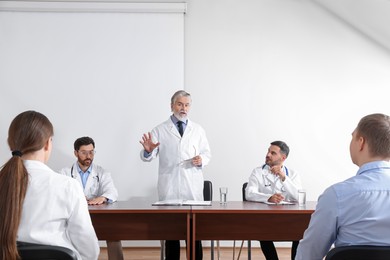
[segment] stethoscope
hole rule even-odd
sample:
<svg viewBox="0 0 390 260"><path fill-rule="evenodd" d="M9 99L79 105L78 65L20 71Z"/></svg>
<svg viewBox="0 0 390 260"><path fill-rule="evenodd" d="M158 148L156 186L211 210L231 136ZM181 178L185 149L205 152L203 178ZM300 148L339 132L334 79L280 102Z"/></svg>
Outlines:
<svg viewBox="0 0 390 260"><path fill-rule="evenodd" d="M263 173L263 175L264 183L265 187L270 187L271 185L271 184L267 178L266 179ZM288 176L289 175L287 167L283 166L285 170L286 176ZM282 192L286 191L285 190L284 186L282 186L281 189ZM263 171L264 169L267 165L268 164L264 164L262 167Z"/></svg>
<svg viewBox="0 0 390 260"><path fill-rule="evenodd" d="M76 177L73 173L73 165L71 168L71 177L75 179L76 179ZM96 179L96 182L99 183L100 181L99 176L97 175L92 178Z"/></svg>

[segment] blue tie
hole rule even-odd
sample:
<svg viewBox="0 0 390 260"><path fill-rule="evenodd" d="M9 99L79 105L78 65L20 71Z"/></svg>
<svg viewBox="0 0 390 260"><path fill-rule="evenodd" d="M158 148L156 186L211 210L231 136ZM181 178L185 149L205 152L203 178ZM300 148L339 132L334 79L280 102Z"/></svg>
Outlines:
<svg viewBox="0 0 390 260"><path fill-rule="evenodd" d="M179 121L177 122L179 134L182 136L183 136L183 122L181 121Z"/></svg>

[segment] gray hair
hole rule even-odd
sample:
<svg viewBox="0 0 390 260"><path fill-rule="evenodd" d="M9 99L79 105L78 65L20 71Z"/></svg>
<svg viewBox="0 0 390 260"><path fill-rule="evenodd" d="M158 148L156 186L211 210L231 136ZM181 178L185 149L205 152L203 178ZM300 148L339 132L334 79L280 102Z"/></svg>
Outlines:
<svg viewBox="0 0 390 260"><path fill-rule="evenodd" d="M191 100L192 102L191 96L190 94L183 90L178 90L180 91L175 92L171 98L171 104L172 106L175 102L177 98L182 97L189 97Z"/></svg>

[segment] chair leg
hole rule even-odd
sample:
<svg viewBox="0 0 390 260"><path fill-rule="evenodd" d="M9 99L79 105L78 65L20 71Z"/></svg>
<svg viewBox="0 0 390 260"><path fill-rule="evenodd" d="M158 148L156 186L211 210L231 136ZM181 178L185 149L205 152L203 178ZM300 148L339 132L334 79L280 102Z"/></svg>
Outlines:
<svg viewBox="0 0 390 260"><path fill-rule="evenodd" d="M121 241L106 241L107 245L108 259L111 260L124 260L122 248Z"/></svg>
<svg viewBox="0 0 390 260"><path fill-rule="evenodd" d="M235 239L233 242L233 260L235 260Z"/></svg>
<svg viewBox="0 0 390 260"><path fill-rule="evenodd" d="M238 253L237 260L239 260L241 255L242 250L244 242L244 240L242 240L240 248Z"/></svg>
<svg viewBox="0 0 390 260"><path fill-rule="evenodd" d="M165 240L160 240L161 247L160 254L160 260L164 260L165 258Z"/></svg>
<svg viewBox="0 0 390 260"><path fill-rule="evenodd" d="M251 260L251 240L248 240L248 260Z"/></svg>
<svg viewBox="0 0 390 260"><path fill-rule="evenodd" d="M210 244L211 247L211 251L210 249L211 253L211 260L214 260L214 240L211 240L211 246Z"/></svg>
<svg viewBox="0 0 390 260"><path fill-rule="evenodd" d="M217 242L217 254L218 258L216 259L220 260L220 244L218 239Z"/></svg>

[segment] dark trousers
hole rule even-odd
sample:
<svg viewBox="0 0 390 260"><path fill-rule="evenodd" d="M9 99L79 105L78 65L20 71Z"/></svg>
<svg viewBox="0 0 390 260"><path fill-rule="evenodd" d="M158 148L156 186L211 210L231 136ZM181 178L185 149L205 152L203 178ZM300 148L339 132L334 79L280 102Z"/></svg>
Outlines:
<svg viewBox="0 0 390 260"><path fill-rule="evenodd" d="M260 245L266 260L278 260L278 256L273 241L260 241ZM294 260L299 242L300 241L292 241L291 255L291 259Z"/></svg>
<svg viewBox="0 0 390 260"><path fill-rule="evenodd" d="M165 260L179 260L180 258L180 241L178 240L166 240L165 243ZM195 260L202 260L203 257L203 253L201 241L195 241ZM187 241L185 246L190 246L192 245L187 245ZM192 253L192 248L191 250L191 255Z"/></svg>

